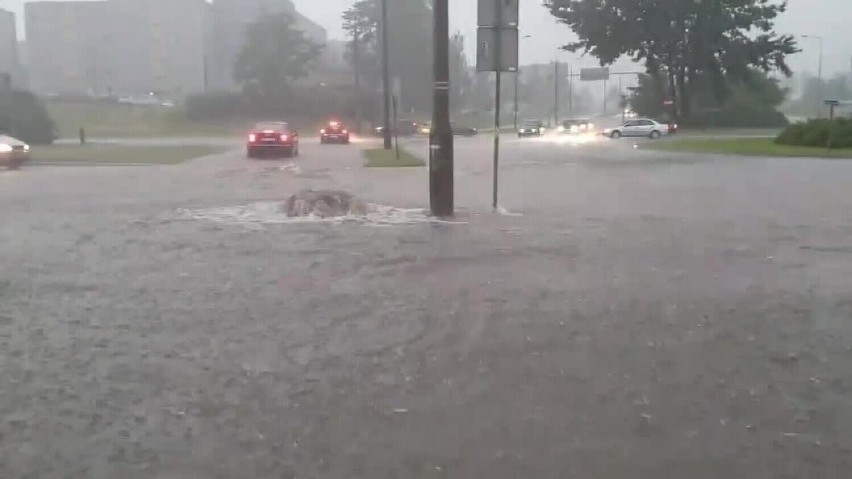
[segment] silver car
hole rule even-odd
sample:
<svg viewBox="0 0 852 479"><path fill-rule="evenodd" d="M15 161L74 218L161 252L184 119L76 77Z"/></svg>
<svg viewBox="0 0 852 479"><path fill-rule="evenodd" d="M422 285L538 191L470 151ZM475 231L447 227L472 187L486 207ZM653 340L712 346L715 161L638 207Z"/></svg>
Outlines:
<svg viewBox="0 0 852 479"><path fill-rule="evenodd" d="M626 122L620 126L603 131L605 135L613 139L617 139L623 137L645 137L653 139L659 138L665 135L669 134L669 126L650 119L641 118L632 120Z"/></svg>
<svg viewBox="0 0 852 479"><path fill-rule="evenodd" d="M0 134L0 167L5 167L9 169L16 169L29 160L30 154L30 146L23 142L10 136Z"/></svg>

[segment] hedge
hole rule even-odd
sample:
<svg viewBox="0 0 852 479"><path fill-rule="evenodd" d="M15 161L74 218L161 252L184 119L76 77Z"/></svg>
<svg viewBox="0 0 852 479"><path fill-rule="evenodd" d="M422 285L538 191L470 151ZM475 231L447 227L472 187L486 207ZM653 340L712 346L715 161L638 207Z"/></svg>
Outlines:
<svg viewBox="0 0 852 479"><path fill-rule="evenodd" d="M841 119L829 120L825 119L811 120L806 123L791 125L776 138L775 142L779 144L795 146L820 147L826 147L833 127L832 147L837 149L852 148L852 119L840 118Z"/></svg>

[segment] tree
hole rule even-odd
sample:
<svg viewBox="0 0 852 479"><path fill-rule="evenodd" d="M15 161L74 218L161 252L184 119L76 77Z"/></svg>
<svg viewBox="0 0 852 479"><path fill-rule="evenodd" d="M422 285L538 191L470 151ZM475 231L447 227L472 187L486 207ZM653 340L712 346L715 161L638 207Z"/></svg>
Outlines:
<svg viewBox="0 0 852 479"><path fill-rule="evenodd" d="M609 65L624 55L644 64L648 74L655 78L665 76L668 96L676 103L676 111L680 117L689 117L694 106L692 95L693 86L702 81L710 88L714 97L721 101L728 95L732 84L746 79L754 68L765 72L777 70L789 76L791 72L786 62L787 56L799 51L793 36L777 34L773 29L775 19L786 10L786 0L776 3L769 0L725 0L703 1L671 0L546 0L545 5L559 20L572 28L579 40L564 46L566 50L589 53L597 58L602 65Z"/></svg>
<svg viewBox="0 0 852 479"><path fill-rule="evenodd" d="M431 0L396 0L389 3L390 68L392 77L399 80L401 106L406 109L427 111L431 108L432 58ZM362 57L360 60L364 71L368 74L378 73L380 65L379 25L380 13L378 0L356 0L343 16L343 27L350 39L350 53L355 39L354 34L358 32ZM369 84L380 85L378 78Z"/></svg>
<svg viewBox="0 0 852 479"><path fill-rule="evenodd" d="M9 89L11 90L0 90L0 134L8 134L29 143L38 144L51 144L55 138L56 128L44 104L34 95L27 91Z"/></svg>
<svg viewBox="0 0 852 479"><path fill-rule="evenodd" d="M468 101L473 87L473 82L467 57L464 51L464 36L457 32L450 39L450 67L451 105L457 111L464 108Z"/></svg>
<svg viewBox="0 0 852 479"><path fill-rule="evenodd" d="M309 74L323 47L310 41L301 30L297 29L295 19L289 12L262 17L248 28L246 41L235 65L234 77L248 93L270 98L278 98L285 95L291 90L294 81L305 77Z"/></svg>

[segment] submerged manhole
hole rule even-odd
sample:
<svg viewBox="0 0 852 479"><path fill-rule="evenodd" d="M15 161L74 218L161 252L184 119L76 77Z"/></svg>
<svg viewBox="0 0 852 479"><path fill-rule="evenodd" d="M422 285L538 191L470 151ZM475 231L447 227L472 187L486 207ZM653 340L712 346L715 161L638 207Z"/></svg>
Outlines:
<svg viewBox="0 0 852 479"><path fill-rule="evenodd" d="M245 205L194 209L179 209L178 213L181 218L211 221L219 223L239 225L253 225L321 222L340 223L347 222L381 226L431 223L465 224L464 222L443 220L432 216L423 208L398 208L384 205L368 203L348 193L335 190L324 190L316 191L308 190L297 193L284 201L253 202Z"/></svg>

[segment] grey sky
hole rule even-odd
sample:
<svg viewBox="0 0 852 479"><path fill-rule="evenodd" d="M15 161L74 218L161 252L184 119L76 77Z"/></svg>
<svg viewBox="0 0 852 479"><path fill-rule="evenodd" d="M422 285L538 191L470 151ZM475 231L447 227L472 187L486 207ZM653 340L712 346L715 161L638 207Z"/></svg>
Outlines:
<svg viewBox="0 0 852 479"><path fill-rule="evenodd" d="M825 71L829 74L833 72L848 72L852 67L852 0L789 0L789 11L777 24L778 31L796 34L815 34L825 37ZM556 45L570 41L573 37L569 29L562 25L558 25L540 4L541 0L522 0L522 33L534 35L524 41L521 51L523 63L550 61L554 56ZM340 15L354 0L293 0L299 10L328 29L331 38L341 38ZM471 49L475 34L476 0L451 0L452 30L461 30L466 36ZM790 61L795 69L816 71L818 46L817 42L812 40L801 40L801 47L805 50ZM562 53L561 58L578 66L594 66L594 59L577 57ZM0 6L20 13L23 0L0 0Z"/></svg>

